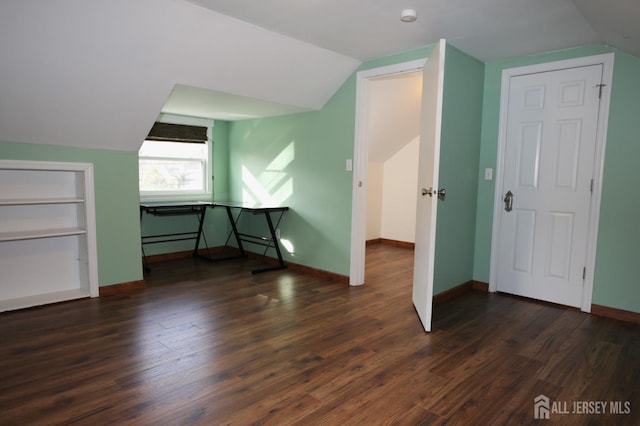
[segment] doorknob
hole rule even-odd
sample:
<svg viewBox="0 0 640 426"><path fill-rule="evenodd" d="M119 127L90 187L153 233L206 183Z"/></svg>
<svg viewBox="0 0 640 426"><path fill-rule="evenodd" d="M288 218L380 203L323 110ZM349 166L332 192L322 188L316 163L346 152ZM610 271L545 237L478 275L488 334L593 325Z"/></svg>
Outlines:
<svg viewBox="0 0 640 426"><path fill-rule="evenodd" d="M510 191L508 191L505 195L504 201L505 205L505 211L509 212L512 211L513 203L513 193Z"/></svg>
<svg viewBox="0 0 640 426"><path fill-rule="evenodd" d="M446 195L446 189L435 190L431 187L427 189L426 188L422 188L421 192L422 196L428 195L431 197L436 194L439 198L444 199Z"/></svg>

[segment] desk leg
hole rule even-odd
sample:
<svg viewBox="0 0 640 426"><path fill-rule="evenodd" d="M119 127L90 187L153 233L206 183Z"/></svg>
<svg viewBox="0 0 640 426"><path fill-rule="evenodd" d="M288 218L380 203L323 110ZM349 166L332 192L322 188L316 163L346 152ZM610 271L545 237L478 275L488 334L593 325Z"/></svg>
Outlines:
<svg viewBox="0 0 640 426"><path fill-rule="evenodd" d="M229 206L225 206L226 211L231 225L232 227L232 231L241 254L239 255L242 257L246 256L241 240L236 224L236 220L234 218L230 207ZM238 219L240 216L239 214Z"/></svg>
<svg viewBox="0 0 640 426"><path fill-rule="evenodd" d="M148 265L146 260L146 256L144 248L144 243L142 235L141 236L141 247L142 257L143 273L145 272L149 272L152 270L151 269ZM141 234L142 232L142 220L144 212L142 208L140 208L140 224Z"/></svg>
<svg viewBox="0 0 640 426"><path fill-rule="evenodd" d="M206 206L202 206L200 209L199 220L199 222L197 234L196 241L194 249L193 256L198 256L199 245L200 243L200 239L202 235L203 226L206 212Z"/></svg>
<svg viewBox="0 0 640 426"><path fill-rule="evenodd" d="M279 263L279 266L269 267L253 270L251 274L255 274L268 271L282 269L286 268L281 252L278 239L276 237L276 233L271 216L269 210L264 212L268 226L273 244L276 251Z"/></svg>

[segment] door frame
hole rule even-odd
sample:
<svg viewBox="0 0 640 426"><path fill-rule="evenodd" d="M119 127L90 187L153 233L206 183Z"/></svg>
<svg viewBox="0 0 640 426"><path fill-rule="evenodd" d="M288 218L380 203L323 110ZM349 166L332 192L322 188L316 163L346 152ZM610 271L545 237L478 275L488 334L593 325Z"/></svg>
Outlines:
<svg viewBox="0 0 640 426"><path fill-rule="evenodd" d="M603 75L602 82L604 86L598 112L595 159L592 172L594 180L592 198L590 207L586 257L585 262L586 272L584 282L581 305L581 311L590 313L591 309L595 265L603 173L611 91L612 87L614 58L614 53L607 53L598 55L505 69L502 72L500 105L498 148L496 166L496 175L493 212L489 292L497 292L497 276L499 245L499 232L501 224L502 195L504 162L508 113L508 104L511 78L522 75L545 72L603 64Z"/></svg>
<svg viewBox="0 0 640 426"><path fill-rule="evenodd" d="M365 276L365 261L367 202L366 194L368 174L368 128L366 120L369 106L370 90L369 91L370 80L375 78L421 71L427 59L419 59L411 61L374 68L357 72L356 77L355 117L354 152L353 166L352 199L351 239L349 284L355 286L364 284Z"/></svg>

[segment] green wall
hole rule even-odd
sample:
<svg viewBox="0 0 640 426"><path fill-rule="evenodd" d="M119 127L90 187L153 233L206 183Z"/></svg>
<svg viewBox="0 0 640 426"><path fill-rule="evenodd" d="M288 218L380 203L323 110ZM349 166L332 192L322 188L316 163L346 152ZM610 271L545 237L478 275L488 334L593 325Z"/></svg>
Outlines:
<svg viewBox="0 0 640 426"><path fill-rule="evenodd" d="M18 160L74 162L92 163L94 167L94 182L99 285L103 286L141 280L142 276L139 221L138 164L137 152L73 148L57 146L0 142L0 158Z"/></svg>
<svg viewBox="0 0 640 426"><path fill-rule="evenodd" d="M484 69L483 63L448 45L446 49L444 82L442 128L439 179L439 186L447 191L446 199L438 201L434 278L434 295L472 280L473 276L476 205L478 186L478 162L480 150L480 139Z"/></svg>
<svg viewBox="0 0 640 426"><path fill-rule="evenodd" d="M230 193L233 200L243 200L243 193L247 193L259 201L268 197L259 197L260 193L275 197L277 202L290 207L281 225L281 236L294 249L283 252L285 260L323 270L345 275L349 275L352 190L352 172L345 171L345 160L353 158L354 148L355 104L355 72L320 111L296 114L270 118L238 121L229 124ZM371 61L362 65L358 71L426 57L433 47L425 48ZM249 246L249 250L260 250Z"/></svg>
<svg viewBox="0 0 640 426"><path fill-rule="evenodd" d="M342 89L321 111L264 119L239 121L230 124L230 188L231 198L236 201L251 199L268 204L271 199L290 208L280 226L282 238L290 243L290 248L283 253L285 260L346 275L349 269L349 246L351 203L351 186L352 174L345 171L345 159L353 157L353 99L348 95L354 83L350 80L347 84L348 89ZM248 245L247 249L261 253L262 249ZM247 221L254 219L264 221L262 217L244 217Z"/></svg>
<svg viewBox="0 0 640 426"><path fill-rule="evenodd" d="M228 144L229 138L229 122L216 120L213 129L213 198L219 200L225 200L229 199L229 148Z"/></svg>
<svg viewBox="0 0 640 426"><path fill-rule="evenodd" d="M637 258L640 251L640 227L636 226L640 203L640 194L635 189L635 184L640 181L640 172L636 161L640 158L640 146L637 136L640 132L640 124L637 101L640 97L640 59L601 44L487 63L485 69L482 129L479 171L487 167L496 168L499 118L501 71L508 68L606 53L615 52L614 72L605 160L593 299L593 303L640 313L640 263ZM475 246L474 279L489 282L494 190L494 181L484 181L479 175Z"/></svg>
<svg viewBox="0 0 640 426"><path fill-rule="evenodd" d="M637 187L640 182L640 108L638 104L640 97L640 58L620 52L616 52L604 171L594 286L593 303L636 312L640 312L640 227L637 222L640 215L640 192Z"/></svg>
<svg viewBox="0 0 640 426"><path fill-rule="evenodd" d="M285 252L285 260L345 275L349 274L351 221L352 173L345 171L345 159L353 158L355 114L355 72L321 111L230 123L230 176L232 199L241 200L246 191L259 200L258 192L263 191L269 194L286 193L287 199L276 197L276 202L292 207L281 226L281 236L292 244L293 252ZM440 180L450 195L439 207L434 291L438 293L471 280L473 269L478 165L484 64L448 45L446 57ZM433 45L425 48L367 62L360 67L358 71L424 58L432 51ZM274 161L280 165L273 168L274 159L286 157L287 161Z"/></svg>

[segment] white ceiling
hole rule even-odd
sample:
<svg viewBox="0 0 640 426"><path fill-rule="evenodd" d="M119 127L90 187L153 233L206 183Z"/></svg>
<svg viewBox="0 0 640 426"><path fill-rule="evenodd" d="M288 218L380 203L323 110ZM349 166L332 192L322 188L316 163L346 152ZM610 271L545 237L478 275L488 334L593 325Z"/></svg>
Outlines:
<svg viewBox="0 0 640 426"><path fill-rule="evenodd" d="M200 117L214 118L219 120L230 121L279 115L291 114L301 112L308 111L308 108L299 107L242 96L196 87L177 84L173 89L169 97L162 108L162 112L173 114Z"/></svg>
<svg viewBox="0 0 640 426"><path fill-rule="evenodd" d="M408 0L401 3L388 0L330 0L316 1L282 0L259 1L251 0L186 0L200 6L229 16L362 61L378 58L431 44L442 38L461 50L483 61L489 61L534 53L563 49L598 42L604 42L640 57L640 0ZM228 98L209 95L208 110L202 109L195 113L206 113L223 117ZM249 99L242 99L234 105L235 118L243 118L243 108L251 115L254 108ZM402 23L399 18L404 8L414 8L419 18L415 23ZM188 108L189 98L171 99L174 112ZM281 110L276 105L271 114L279 114Z"/></svg>
<svg viewBox="0 0 640 426"><path fill-rule="evenodd" d="M186 92L195 92L195 101L185 102L183 112L203 116L216 112L215 105L197 109L197 102L216 93L238 96L239 101L251 99L252 110L245 110L248 115L320 109L358 66L358 60L202 8L182 0L109 0L97 1L75 0L1 0L0 8L0 141L34 143L137 151L172 92L179 98ZM188 90L198 87L202 92Z"/></svg>
<svg viewBox="0 0 640 426"><path fill-rule="evenodd" d="M601 41L620 49L640 58L640 0L573 0L573 1L587 21L596 32Z"/></svg>
<svg viewBox="0 0 640 426"><path fill-rule="evenodd" d="M594 42L603 41L640 56L640 1L635 0L405 0L401 2L386 0L328 0L316 1L282 0L257 1L253 0L188 0L198 5L362 61L404 51L434 43L444 37L454 46L483 61L577 46ZM399 20L401 9L410 8L417 10L418 20L414 23L403 23Z"/></svg>
<svg viewBox="0 0 640 426"><path fill-rule="evenodd" d="M388 0L135 0L28 0L1 0L0 11L0 141L19 142L128 150L136 150L161 110L178 114L234 119L320 109L363 61L428 45L440 38L484 61L564 48L595 42L605 42L640 57L640 0L406 0L399 2ZM402 8L416 8L419 20L410 24L400 23L399 16Z"/></svg>

